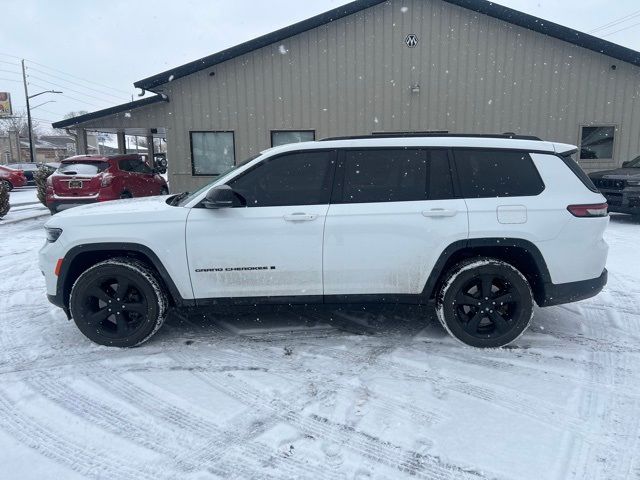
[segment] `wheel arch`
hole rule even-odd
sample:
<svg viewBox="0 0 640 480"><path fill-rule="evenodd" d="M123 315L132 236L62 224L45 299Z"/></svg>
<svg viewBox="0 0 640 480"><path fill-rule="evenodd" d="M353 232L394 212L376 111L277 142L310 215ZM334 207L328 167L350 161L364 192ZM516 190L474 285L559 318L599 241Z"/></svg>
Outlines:
<svg viewBox="0 0 640 480"><path fill-rule="evenodd" d="M480 238L457 241L446 247L436 262L423 290L423 297L430 299L434 298L449 270L458 263L466 259L480 256L496 258L512 265L522 273L530 284L535 300L539 304L545 300L545 285L551 283L551 278L545 261L539 249L531 242L523 239L511 238Z"/></svg>
<svg viewBox="0 0 640 480"><path fill-rule="evenodd" d="M171 304L181 306L185 303L170 275L157 255L147 246L134 243L95 243L80 245L72 248L66 254L58 277L57 288L57 294L59 302L68 312L71 289L76 279L87 269L96 264L109 258L122 257L129 257L136 258L144 262L158 274L159 279L167 291Z"/></svg>

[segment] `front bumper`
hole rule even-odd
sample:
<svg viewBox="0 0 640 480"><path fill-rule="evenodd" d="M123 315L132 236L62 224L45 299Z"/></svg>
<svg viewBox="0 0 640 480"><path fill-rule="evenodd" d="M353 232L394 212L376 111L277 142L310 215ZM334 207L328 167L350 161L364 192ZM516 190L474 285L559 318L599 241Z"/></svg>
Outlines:
<svg viewBox="0 0 640 480"><path fill-rule="evenodd" d="M605 268L600 277L588 280L560 284L544 283L544 295L542 299L537 302L540 307L544 307L563 304L570 303L590 298L600 293L606 284L608 279L608 272Z"/></svg>
<svg viewBox="0 0 640 480"><path fill-rule="evenodd" d="M640 187L630 187L623 190L601 190L601 192L605 197L609 206L609 211L615 213L640 214Z"/></svg>

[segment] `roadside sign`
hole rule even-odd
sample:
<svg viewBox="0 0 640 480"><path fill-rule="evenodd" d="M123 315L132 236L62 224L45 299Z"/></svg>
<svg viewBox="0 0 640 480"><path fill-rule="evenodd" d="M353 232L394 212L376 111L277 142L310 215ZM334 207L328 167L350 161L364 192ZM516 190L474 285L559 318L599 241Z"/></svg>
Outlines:
<svg viewBox="0 0 640 480"><path fill-rule="evenodd" d="M7 116L11 116L12 112L10 94L7 92L0 92L0 117Z"/></svg>

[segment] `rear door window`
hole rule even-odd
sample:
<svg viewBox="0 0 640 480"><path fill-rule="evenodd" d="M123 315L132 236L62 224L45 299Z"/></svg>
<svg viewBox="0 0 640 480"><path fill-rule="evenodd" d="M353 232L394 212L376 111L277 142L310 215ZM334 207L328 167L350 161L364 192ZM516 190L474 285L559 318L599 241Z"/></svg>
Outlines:
<svg viewBox="0 0 640 480"><path fill-rule="evenodd" d="M462 196L468 198L510 197L523 196L534 196L540 194L544 189L544 184L529 154L525 152L505 150L454 149L454 155Z"/></svg>
<svg viewBox="0 0 640 480"><path fill-rule="evenodd" d="M365 149L361 150L345 150L344 155L344 176L343 203L368 203L410 201L418 201L427 199L427 151L420 149Z"/></svg>
<svg viewBox="0 0 640 480"><path fill-rule="evenodd" d="M109 162L88 162L84 163L80 162L76 162L72 163L63 163L56 172L60 174L71 175L96 175L107 169L109 166Z"/></svg>
<svg viewBox="0 0 640 480"><path fill-rule="evenodd" d="M447 199L454 198L453 186L448 153L446 149L414 149L376 149L346 150L344 154L344 172L343 203L369 203Z"/></svg>

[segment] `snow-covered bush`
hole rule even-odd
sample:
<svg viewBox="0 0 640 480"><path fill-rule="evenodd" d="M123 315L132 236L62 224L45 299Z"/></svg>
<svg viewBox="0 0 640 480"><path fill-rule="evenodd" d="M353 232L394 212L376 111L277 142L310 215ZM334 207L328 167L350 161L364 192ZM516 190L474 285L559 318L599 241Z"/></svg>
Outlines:
<svg viewBox="0 0 640 480"><path fill-rule="evenodd" d="M4 182L0 182L0 219L4 217L8 213L10 209L9 196L9 190Z"/></svg>
<svg viewBox="0 0 640 480"><path fill-rule="evenodd" d="M34 174L34 179L36 184L37 190L37 195L38 199L42 204L46 206L46 197L47 179L54 171L54 170L45 166L41 166Z"/></svg>

